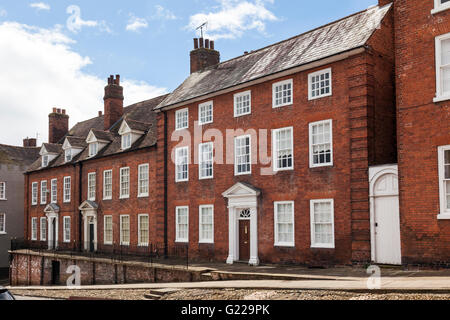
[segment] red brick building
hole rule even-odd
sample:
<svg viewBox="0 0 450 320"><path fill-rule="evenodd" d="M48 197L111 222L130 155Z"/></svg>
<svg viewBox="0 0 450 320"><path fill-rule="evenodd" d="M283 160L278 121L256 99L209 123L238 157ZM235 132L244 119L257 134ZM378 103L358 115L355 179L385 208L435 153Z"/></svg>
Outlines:
<svg viewBox="0 0 450 320"><path fill-rule="evenodd" d="M191 254L227 262L244 261L256 265L260 262L315 264L344 264L371 260L368 166L396 162L394 83L393 16L391 5L366 10L293 38L221 63L213 42L195 39L191 59L191 76L157 107L161 112L158 145L167 144L167 198L171 200L165 206L168 222L168 243L188 243ZM166 133L162 132L165 118Z"/></svg>
<svg viewBox="0 0 450 320"><path fill-rule="evenodd" d="M27 198L26 203L26 233L29 240L41 244L45 247L75 250L81 249L92 251L113 249L118 246L145 247L152 243L163 243L162 216L157 214L156 200L159 196L156 186L156 114L151 110L163 100L164 96L123 108L123 89L120 85L120 77L111 77L105 90L105 114L99 113L98 117L77 124L69 132L68 127L68 116L64 110L55 109L49 116L50 143L43 143L40 159L32 165L26 175Z"/></svg>
<svg viewBox="0 0 450 320"><path fill-rule="evenodd" d="M394 4L395 20L397 112L398 118L398 139L402 250L403 264L448 264L450 259L450 102L448 66L450 56L450 2L441 0L395 0Z"/></svg>
<svg viewBox="0 0 450 320"><path fill-rule="evenodd" d="M78 124L69 131L66 111L55 109L49 117L49 143L42 146L41 157L26 174L26 239L46 246L91 251L104 251L117 245L139 249L154 243L163 243L165 247L188 244L190 257L233 263L241 260L255 266L261 262L325 265L373 262L383 264L450 264L450 141L448 100L450 96L449 74L450 48L450 2L441 0L397 0L393 2L380 0L379 5L295 37L223 62L212 40L196 39L190 56L191 74L173 93L124 108L120 78L111 77L105 91L105 114Z"/></svg>

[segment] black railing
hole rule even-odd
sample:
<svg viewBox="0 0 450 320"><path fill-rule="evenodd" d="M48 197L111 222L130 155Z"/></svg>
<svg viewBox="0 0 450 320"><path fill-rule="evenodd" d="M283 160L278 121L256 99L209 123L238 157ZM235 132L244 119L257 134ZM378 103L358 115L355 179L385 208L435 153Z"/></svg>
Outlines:
<svg viewBox="0 0 450 320"><path fill-rule="evenodd" d="M154 264L158 263L166 265L189 268L189 249L188 244L167 246L167 255L165 255L165 248L164 244L156 243L150 243L147 245L108 244L88 242L84 243L80 246L79 243L74 242L70 243L64 243L58 242L56 245L47 241L35 241L20 239L11 239L11 251L25 250L29 250L41 253L60 254L64 254L72 256L81 256L91 258L101 258L119 262L130 261L142 262Z"/></svg>

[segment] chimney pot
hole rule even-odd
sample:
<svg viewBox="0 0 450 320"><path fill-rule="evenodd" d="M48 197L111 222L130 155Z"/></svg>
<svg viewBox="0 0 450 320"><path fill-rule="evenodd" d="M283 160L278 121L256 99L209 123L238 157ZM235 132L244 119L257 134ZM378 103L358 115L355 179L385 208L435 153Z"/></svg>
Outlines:
<svg viewBox="0 0 450 320"><path fill-rule="evenodd" d="M31 138L26 137L28 138L24 139L23 140L23 147L36 147L37 145L37 139Z"/></svg>
<svg viewBox="0 0 450 320"><path fill-rule="evenodd" d="M116 85L120 85L120 75L116 75L116 79L115 83Z"/></svg>
<svg viewBox="0 0 450 320"><path fill-rule="evenodd" d="M100 112L99 110L98 115L100 117L103 115L101 110Z"/></svg>
<svg viewBox="0 0 450 320"><path fill-rule="evenodd" d="M61 114L61 109L58 108L57 111L58 114Z"/></svg>
<svg viewBox="0 0 450 320"><path fill-rule="evenodd" d="M199 44L200 48L204 48L204 39L202 38L199 39Z"/></svg>
<svg viewBox="0 0 450 320"><path fill-rule="evenodd" d="M198 38L194 38L194 49L198 49L199 47L199 39Z"/></svg>
<svg viewBox="0 0 450 320"><path fill-rule="evenodd" d="M210 42L210 49L213 50L214 50L214 42L212 39Z"/></svg>
<svg viewBox="0 0 450 320"><path fill-rule="evenodd" d="M108 84L105 88L104 105L104 130L106 131L110 129L123 115L123 103L124 99L123 94L123 87L120 86L120 75L116 75L115 79L113 75L108 78ZM101 116L101 112L99 112L99 116Z"/></svg>
<svg viewBox="0 0 450 320"><path fill-rule="evenodd" d="M53 113L57 113L57 108L53 108Z"/></svg>
<svg viewBox="0 0 450 320"><path fill-rule="evenodd" d="M65 115L66 114L66 110L64 109L62 109L62 114Z"/></svg>
<svg viewBox="0 0 450 320"><path fill-rule="evenodd" d="M209 39L206 39L205 42L205 48L208 49L210 48L210 43Z"/></svg>

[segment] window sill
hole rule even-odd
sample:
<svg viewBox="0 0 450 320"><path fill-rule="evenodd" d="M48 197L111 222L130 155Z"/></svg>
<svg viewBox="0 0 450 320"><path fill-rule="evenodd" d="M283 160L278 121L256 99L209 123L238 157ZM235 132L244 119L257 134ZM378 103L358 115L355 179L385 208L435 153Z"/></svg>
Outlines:
<svg viewBox="0 0 450 320"><path fill-rule="evenodd" d="M142 243L137 245L139 246L137 247L143 247L141 248L149 247L149 244L147 243Z"/></svg>
<svg viewBox="0 0 450 320"><path fill-rule="evenodd" d="M312 245L311 248L314 249L335 249L335 246L333 245Z"/></svg>
<svg viewBox="0 0 450 320"><path fill-rule="evenodd" d="M7 201L7 199L0 199L0 201Z"/></svg>
<svg viewBox="0 0 450 320"><path fill-rule="evenodd" d="M272 170L275 172L273 173L283 172L294 171L294 168L287 168L283 169L276 169Z"/></svg>
<svg viewBox="0 0 450 320"><path fill-rule="evenodd" d="M330 94L318 96L319 97L310 97L309 96L308 101L312 101L328 97L331 97L332 95L332 93L330 93Z"/></svg>
<svg viewBox="0 0 450 320"><path fill-rule="evenodd" d="M442 214L438 215L438 220L450 220L450 213L445 213L447 214Z"/></svg>
<svg viewBox="0 0 450 320"><path fill-rule="evenodd" d="M436 96L433 100L434 103L442 102L445 101L450 100L450 96Z"/></svg>
<svg viewBox="0 0 450 320"><path fill-rule="evenodd" d="M129 247L130 245L130 243L121 243L120 246L124 246Z"/></svg>
<svg viewBox="0 0 450 320"><path fill-rule="evenodd" d="M178 244L189 244L189 241L187 240L176 240L175 243Z"/></svg>
<svg viewBox="0 0 450 320"><path fill-rule="evenodd" d="M294 104L292 103L288 103L290 104L277 105L273 105L272 108L275 109L281 108L289 106L291 106Z"/></svg>
<svg viewBox="0 0 450 320"><path fill-rule="evenodd" d="M333 167L334 166L333 163L331 163L329 164L313 165L310 164L310 169L323 168L329 167Z"/></svg>
<svg viewBox="0 0 450 320"><path fill-rule="evenodd" d="M289 244L277 243L273 246L276 248L295 248L295 244Z"/></svg>
<svg viewBox="0 0 450 320"><path fill-rule="evenodd" d="M126 200L130 198L129 196L122 196L118 199L122 200Z"/></svg>
<svg viewBox="0 0 450 320"><path fill-rule="evenodd" d="M215 178L213 177L207 177L203 178L199 178L199 181L213 180Z"/></svg>
<svg viewBox="0 0 450 320"><path fill-rule="evenodd" d="M149 194L141 194L143 195L138 195L138 198L148 198L149 196Z"/></svg>
<svg viewBox="0 0 450 320"><path fill-rule="evenodd" d="M235 114L234 117L235 118L240 118L246 116L251 115L251 111L250 113L241 114L239 115Z"/></svg>
<svg viewBox="0 0 450 320"><path fill-rule="evenodd" d="M199 241L199 244L208 245L213 245L214 243L214 241Z"/></svg>
<svg viewBox="0 0 450 320"><path fill-rule="evenodd" d="M252 174L252 172L248 172L244 173L235 173L236 178L237 177L246 176L251 176Z"/></svg>
<svg viewBox="0 0 450 320"><path fill-rule="evenodd" d="M103 198L103 201L110 201L113 199L111 198Z"/></svg>
<svg viewBox="0 0 450 320"><path fill-rule="evenodd" d="M443 7L434 8L431 12L432 15L445 11L450 9L450 6L441 6Z"/></svg>
<svg viewBox="0 0 450 320"><path fill-rule="evenodd" d="M7 232L0 232L0 235L7 235Z"/></svg>

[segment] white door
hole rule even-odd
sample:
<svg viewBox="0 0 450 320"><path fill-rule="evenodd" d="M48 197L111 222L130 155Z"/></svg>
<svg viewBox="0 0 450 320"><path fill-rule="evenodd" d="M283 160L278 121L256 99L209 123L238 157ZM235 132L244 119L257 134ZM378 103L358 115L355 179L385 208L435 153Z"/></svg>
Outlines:
<svg viewBox="0 0 450 320"><path fill-rule="evenodd" d="M373 199L374 211L373 221L375 233L375 262L381 264L401 265L401 248L400 227L398 179L397 175L390 173L380 176L375 183Z"/></svg>

